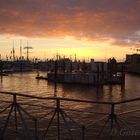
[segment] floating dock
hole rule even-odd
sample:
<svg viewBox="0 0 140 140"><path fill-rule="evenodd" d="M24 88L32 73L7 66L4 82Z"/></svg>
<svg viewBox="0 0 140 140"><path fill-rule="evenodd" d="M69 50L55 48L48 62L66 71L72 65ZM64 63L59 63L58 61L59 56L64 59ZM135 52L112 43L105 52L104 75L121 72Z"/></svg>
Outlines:
<svg viewBox="0 0 140 140"><path fill-rule="evenodd" d="M112 84L122 84L123 81L122 76L123 75L118 75L111 78L108 78L107 75L103 75L102 73L57 73L57 75L54 73L48 73L47 76L37 76L36 79L44 80L48 80L50 82L66 83L69 84L80 84L91 85L95 85Z"/></svg>

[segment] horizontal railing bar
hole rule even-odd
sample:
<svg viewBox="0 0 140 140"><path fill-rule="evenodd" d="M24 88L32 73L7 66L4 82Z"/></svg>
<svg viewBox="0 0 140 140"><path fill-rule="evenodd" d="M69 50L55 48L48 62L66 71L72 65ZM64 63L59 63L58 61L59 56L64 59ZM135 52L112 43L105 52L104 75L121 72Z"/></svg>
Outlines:
<svg viewBox="0 0 140 140"><path fill-rule="evenodd" d="M140 101L140 97L132 99L129 99L116 102L113 103L115 104L119 104L132 102L136 101Z"/></svg>
<svg viewBox="0 0 140 140"><path fill-rule="evenodd" d="M58 99L64 101L71 101L76 102L91 103L102 104L106 104L110 105L111 104L115 104L113 102L101 101L93 101L87 100L73 99L68 98L56 97L42 97L31 95L24 94L22 93L10 92L0 91L1 94L14 95L22 97L32 98L39 99L47 100L45 99L50 100L57 100Z"/></svg>
<svg viewBox="0 0 140 140"><path fill-rule="evenodd" d="M89 113L93 113L97 114L108 115L109 113L102 112L98 112L88 111L78 110L72 109L62 108L63 110L68 111L82 112ZM50 107L52 106L48 107L48 106L33 104L27 103L18 102L22 105L27 105L31 106L38 107L46 109L56 109L56 107ZM128 113L140 111L140 109L135 109L137 110L132 110L120 113L118 115L128 114ZM10 101L4 101L0 100L1 101L7 103L13 103Z"/></svg>
<svg viewBox="0 0 140 140"><path fill-rule="evenodd" d="M32 95L22 94L24 93L11 92L0 91L1 94L12 95L16 95L17 96L30 98L41 99L47 99L45 97L41 97ZM48 97L47 96L47 98L48 98Z"/></svg>
<svg viewBox="0 0 140 140"><path fill-rule="evenodd" d="M112 102L108 101L94 101L88 100L74 99L67 98L57 97L42 97L31 95L29 95L21 93L12 92L0 91L1 94L14 95L22 97L32 98L36 99L47 100L57 100L58 99L62 101L70 101L74 102L87 103L98 104L102 104L113 105L114 104L115 105L125 103L137 101L140 101L140 97L132 99L124 100L115 102L111 101Z"/></svg>

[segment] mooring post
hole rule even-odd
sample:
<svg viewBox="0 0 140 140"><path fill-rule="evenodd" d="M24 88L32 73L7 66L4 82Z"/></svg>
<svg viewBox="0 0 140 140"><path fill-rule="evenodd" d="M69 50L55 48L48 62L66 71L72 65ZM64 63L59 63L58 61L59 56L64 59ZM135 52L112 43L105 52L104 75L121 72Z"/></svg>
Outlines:
<svg viewBox="0 0 140 140"><path fill-rule="evenodd" d="M61 112L60 107L60 99L57 98L56 100L56 104L57 118L57 130L58 140L60 140L60 110Z"/></svg>

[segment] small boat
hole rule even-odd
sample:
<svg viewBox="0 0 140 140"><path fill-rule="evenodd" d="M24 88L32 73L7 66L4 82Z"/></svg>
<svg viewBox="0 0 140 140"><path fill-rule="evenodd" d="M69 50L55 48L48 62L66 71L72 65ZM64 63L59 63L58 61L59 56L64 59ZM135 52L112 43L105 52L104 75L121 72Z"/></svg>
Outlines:
<svg viewBox="0 0 140 140"><path fill-rule="evenodd" d="M8 74L4 73L0 73L0 76L8 76Z"/></svg>
<svg viewBox="0 0 140 140"><path fill-rule="evenodd" d="M13 71L16 72L29 72L33 71L33 65L31 61L25 60L17 60L19 61L14 61L13 64Z"/></svg>
<svg viewBox="0 0 140 140"><path fill-rule="evenodd" d="M36 79L41 80L39 79L44 80L48 80L48 78L44 76L36 76Z"/></svg>
<svg viewBox="0 0 140 140"><path fill-rule="evenodd" d="M118 74L113 76L113 77L108 80L108 83L111 84L119 84L123 83L123 79L122 81L123 76L119 73Z"/></svg>
<svg viewBox="0 0 140 140"><path fill-rule="evenodd" d="M3 73L6 74L13 74L14 71L11 69L7 70L3 70Z"/></svg>

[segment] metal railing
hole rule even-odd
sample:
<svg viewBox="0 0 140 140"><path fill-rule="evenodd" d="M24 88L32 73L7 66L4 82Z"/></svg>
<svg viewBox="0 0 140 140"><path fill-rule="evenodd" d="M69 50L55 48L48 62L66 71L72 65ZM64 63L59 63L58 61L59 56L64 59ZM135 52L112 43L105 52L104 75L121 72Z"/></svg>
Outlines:
<svg viewBox="0 0 140 140"><path fill-rule="evenodd" d="M45 140L47 137L48 132L50 127L51 126L54 119L56 116L57 126L57 139L59 140L61 139L61 135L60 124L61 126L60 117L61 117L68 131L69 137L72 140L74 140L70 126L70 125L67 120L68 119L70 120L78 126L81 130L81 139L83 140L87 139L85 137L86 130L89 126L82 125L77 123L73 118L68 115L65 111L79 112L82 113L86 112L89 113L93 113L101 115L105 115L106 116L102 118L104 119L107 115L107 118L102 128L98 134L96 138L99 139L101 136L108 122L109 124L110 122L110 129L112 130L116 124L117 128L117 129L121 129L121 127L119 123L118 116L121 115L128 114L128 113L140 111L140 109L136 109L123 112L117 114L115 108L117 105L134 102L139 101L140 101L140 97L138 98L113 102L103 101L97 101L83 100L66 98L56 97L42 97L24 94L21 93L7 92L0 91L0 94L11 96L12 96L12 101L3 101L9 104L5 108L1 110L0 111L0 115L9 109L10 109L3 127L1 128L0 129L0 140L4 140L6 129L7 131L9 121L12 114L12 112L14 112L15 130L18 134L18 124L17 113L18 113L24 129L26 135L26 139L31 140ZM22 107L22 105L26 105L35 106L41 107L45 109L52 110L46 114L44 115L47 116L53 114L50 119L46 128L44 131L43 136L39 139L38 132L38 124L40 119L34 116L29 112ZM61 106L61 101L89 104L105 105L109 105L110 107L110 111L108 112L94 111L80 110L68 108L67 109ZM54 101L56 105L52 106L37 105L30 103L26 104L26 103L19 103L17 97L23 97L40 100L46 100ZM29 128L25 119L24 120L24 115L25 115L33 121L34 125L34 130L33 134L30 133ZM101 121L99 120L94 123Z"/></svg>

